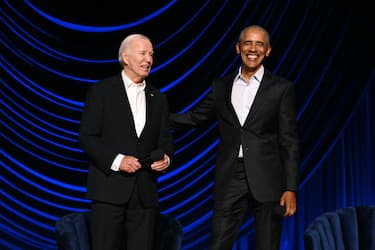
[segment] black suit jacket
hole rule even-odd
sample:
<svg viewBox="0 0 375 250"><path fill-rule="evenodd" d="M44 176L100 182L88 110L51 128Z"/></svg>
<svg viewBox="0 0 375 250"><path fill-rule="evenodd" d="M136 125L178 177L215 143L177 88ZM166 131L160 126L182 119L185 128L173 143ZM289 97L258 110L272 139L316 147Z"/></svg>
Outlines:
<svg viewBox="0 0 375 250"><path fill-rule="evenodd" d="M182 125L200 126L215 118L218 120L220 142L218 146L217 160L215 172L214 200L219 200L224 196L229 179L236 165L240 144L243 144L244 163L248 180L248 184L255 198L260 202L273 201L279 200L283 191L297 191L299 177L299 151L298 132L296 120L296 104L294 90L291 82L271 74L267 69L265 72L263 78L245 123L241 126L231 102L231 94L234 79L238 72L229 75L215 80L210 93L194 110L181 114L171 114L170 118L175 127Z"/></svg>
<svg viewBox="0 0 375 250"><path fill-rule="evenodd" d="M145 89L146 101L146 125L138 139L130 106L121 74L117 74L94 85L88 91L83 114L81 119L79 136L81 145L93 164L89 168L87 188L87 198L95 200L117 204L125 203L129 198L136 180L138 182L140 197L144 205L151 207L156 206L158 201L157 186L157 178L158 174L149 168L145 167L133 174L112 171L110 168L117 154L121 154L135 156L141 159L148 157L153 150L162 148L171 160L174 149L172 136L170 132L168 113L168 106L166 96L162 94L156 89L147 84Z"/></svg>

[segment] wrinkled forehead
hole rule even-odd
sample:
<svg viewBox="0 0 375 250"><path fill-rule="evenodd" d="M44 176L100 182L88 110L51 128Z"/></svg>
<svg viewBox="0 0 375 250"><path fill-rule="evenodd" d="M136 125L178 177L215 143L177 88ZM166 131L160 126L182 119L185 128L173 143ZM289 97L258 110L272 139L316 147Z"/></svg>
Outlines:
<svg viewBox="0 0 375 250"><path fill-rule="evenodd" d="M264 30L260 28L254 27L256 28L250 28L242 32L239 38L239 40L237 44L246 44L250 43L263 44L268 48L271 48L271 46L268 33Z"/></svg>
<svg viewBox="0 0 375 250"><path fill-rule="evenodd" d="M153 51L153 46L151 42L148 39L140 37L136 37L138 38L133 38L130 43L129 46L131 49L147 51Z"/></svg>
<svg viewBox="0 0 375 250"><path fill-rule="evenodd" d="M241 41L239 42L252 41L259 41L268 42L268 37L266 32L261 29L257 28L249 28L242 33L239 39Z"/></svg>

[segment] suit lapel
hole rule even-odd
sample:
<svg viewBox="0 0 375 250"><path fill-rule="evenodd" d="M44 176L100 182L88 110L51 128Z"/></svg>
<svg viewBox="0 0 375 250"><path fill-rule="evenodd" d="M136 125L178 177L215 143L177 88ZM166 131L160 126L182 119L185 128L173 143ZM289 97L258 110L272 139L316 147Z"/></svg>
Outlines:
<svg viewBox="0 0 375 250"><path fill-rule="evenodd" d="M124 113L121 119L125 120L125 122L130 121L132 130L135 137L136 136L137 137L136 129L135 128L135 124L131 109L130 104L125 87L125 85L122 79L121 75L120 73L116 79L116 85L115 83L116 88L115 93L119 93L119 97L121 101L119 102L120 106L120 110Z"/></svg>
<svg viewBox="0 0 375 250"><path fill-rule="evenodd" d="M227 109L229 110L228 115L228 117L232 117L232 119L231 119L237 126L241 126L235 110L232 104L231 98L233 85L234 78L236 77L237 73L234 73L234 74L224 80L224 85L225 87L224 92L226 96L225 98L226 102Z"/></svg>
<svg viewBox="0 0 375 250"><path fill-rule="evenodd" d="M257 92L250 110L248 115L245 121L244 126L246 126L246 124L252 120L259 109L263 104L265 102L265 98L263 98L267 91L268 87L272 82L271 76L269 72L265 69L265 71L261 82L259 88Z"/></svg>
<svg viewBox="0 0 375 250"><path fill-rule="evenodd" d="M155 95L152 90L152 89L149 88L147 84L145 90L146 111L146 118L145 125L141 133L140 137L142 136L144 131L148 128L152 116L151 115L153 111L155 105L153 105L153 103Z"/></svg>

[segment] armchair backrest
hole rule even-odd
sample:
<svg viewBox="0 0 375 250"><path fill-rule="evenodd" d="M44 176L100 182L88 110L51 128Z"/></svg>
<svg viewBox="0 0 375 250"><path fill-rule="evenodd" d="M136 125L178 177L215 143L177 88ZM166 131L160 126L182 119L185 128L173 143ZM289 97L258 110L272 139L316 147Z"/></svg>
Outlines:
<svg viewBox="0 0 375 250"><path fill-rule="evenodd" d="M90 212L85 212L83 213L70 213L60 218L56 223L55 229L57 246L59 250L90 250ZM180 222L171 216L166 214L158 214L156 219L155 238L154 250L181 250L182 246L183 231Z"/></svg>
<svg viewBox="0 0 375 250"><path fill-rule="evenodd" d="M315 218L312 222L306 229L304 233L304 242L305 250L343 250L341 249L350 250L375 250L375 206L369 205L371 206L363 206L342 208L332 212L327 212Z"/></svg>

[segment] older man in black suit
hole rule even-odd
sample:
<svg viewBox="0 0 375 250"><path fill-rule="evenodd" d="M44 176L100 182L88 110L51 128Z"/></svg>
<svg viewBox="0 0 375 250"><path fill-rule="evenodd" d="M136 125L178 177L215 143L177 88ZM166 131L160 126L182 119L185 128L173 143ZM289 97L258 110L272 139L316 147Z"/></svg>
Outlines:
<svg viewBox="0 0 375 250"><path fill-rule="evenodd" d="M168 106L166 96L148 84L145 79L149 74L153 61L154 50L150 39L140 34L132 34L124 39L119 50L119 60L123 68L121 73L103 80L91 87L88 93L80 126L80 141L92 164L89 169L87 189L87 198L92 199L92 216L91 220L92 244L92 250L115 250L122 249L126 246L126 250L152 250L154 226L158 203L157 176L168 169L174 150L173 139L170 133L168 114Z"/></svg>
<svg viewBox="0 0 375 250"><path fill-rule="evenodd" d="M187 125L192 126L198 126L214 119L218 121L220 140L217 157L217 165L215 171L214 200L214 206L212 222L212 233L211 250L231 250L246 212L249 207L255 216L256 230L256 250L279 250L283 216L292 216L296 211L296 195L299 179L299 144L296 117L296 102L292 82L272 74L263 65L263 60L270 55L271 49L268 32L262 27L254 25L245 28L241 33L235 48L243 63L238 71L213 81L212 90L209 94L194 110L181 114L171 114L170 118L175 127Z"/></svg>

